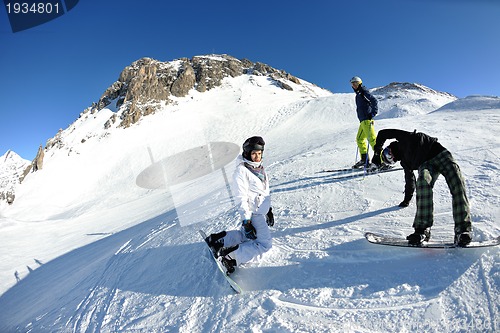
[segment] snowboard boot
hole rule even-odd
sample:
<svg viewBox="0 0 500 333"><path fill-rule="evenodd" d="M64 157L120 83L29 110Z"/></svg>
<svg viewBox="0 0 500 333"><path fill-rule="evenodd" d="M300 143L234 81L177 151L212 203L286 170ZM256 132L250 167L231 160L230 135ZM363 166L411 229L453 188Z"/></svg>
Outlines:
<svg viewBox="0 0 500 333"><path fill-rule="evenodd" d="M232 274L235 270L235 268L237 265L237 263L235 259L233 259L229 256L221 256L220 259L222 264L226 269L227 270L226 273L228 275Z"/></svg>
<svg viewBox="0 0 500 333"><path fill-rule="evenodd" d="M236 245L232 247L223 247L218 250L218 256L224 257L228 255L230 253L234 251L239 248L239 245Z"/></svg>
<svg viewBox="0 0 500 333"><path fill-rule="evenodd" d="M223 248L223 243L224 245L223 239L226 235L226 230L215 234L212 234L205 239L206 242L211 249L216 259L218 255L219 250Z"/></svg>
<svg viewBox="0 0 500 333"><path fill-rule="evenodd" d="M366 163L367 165L369 164L369 160L367 160L367 154L361 154L361 159L352 166L352 168L356 169L358 168L362 168Z"/></svg>
<svg viewBox="0 0 500 333"><path fill-rule="evenodd" d="M409 245L416 246L420 246L424 242L430 241L429 240L431 235L430 228L420 229L421 228L416 228L414 233L407 236L406 238L408 241Z"/></svg>
<svg viewBox="0 0 500 333"><path fill-rule="evenodd" d="M465 247L470 243L472 239L471 234L470 232L463 232L458 234L457 235L456 233L454 242L457 247Z"/></svg>

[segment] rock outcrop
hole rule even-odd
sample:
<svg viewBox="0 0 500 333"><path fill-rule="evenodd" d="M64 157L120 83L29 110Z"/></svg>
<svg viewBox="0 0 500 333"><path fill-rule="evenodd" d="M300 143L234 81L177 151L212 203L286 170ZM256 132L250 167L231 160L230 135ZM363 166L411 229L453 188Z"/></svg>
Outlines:
<svg viewBox="0 0 500 333"><path fill-rule="evenodd" d="M34 172L42 169L43 168L44 150L42 146L43 145L40 145L36 156L34 160L32 162L32 171Z"/></svg>
<svg viewBox="0 0 500 333"><path fill-rule="evenodd" d="M228 55L208 55L206 56L196 56L191 59L183 58L168 62L163 62L149 58L142 58L124 69L117 80L105 91L97 103L94 103L90 110L93 113L107 107L121 109L120 117L114 115L106 122L105 127L109 128L119 121L118 126L127 127L139 121L142 117L155 112L163 106L172 103L172 97L184 97L193 89L204 92L220 85L225 77L235 77L246 74L261 75L269 76L280 88L288 90L294 89L286 81L300 84L299 79L284 71L275 69L268 65L259 62L254 63L246 59L240 60Z"/></svg>

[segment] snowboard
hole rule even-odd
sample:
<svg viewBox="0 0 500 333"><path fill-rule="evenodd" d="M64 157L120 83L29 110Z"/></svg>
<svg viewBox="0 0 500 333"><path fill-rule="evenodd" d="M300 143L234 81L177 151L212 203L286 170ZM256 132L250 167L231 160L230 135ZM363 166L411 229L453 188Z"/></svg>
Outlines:
<svg viewBox="0 0 500 333"><path fill-rule="evenodd" d="M409 245L406 239L391 236L387 236L368 232L365 233L365 237L370 243L384 245L403 247L418 248L444 249L451 248L474 248L495 246L500 244L500 236L494 239L483 241L473 241L465 247L461 247L457 246L452 242L447 242L435 241L431 240L427 242L423 242L421 245L417 246L413 245Z"/></svg>
<svg viewBox="0 0 500 333"><path fill-rule="evenodd" d="M212 250L206 241L207 236L204 231L200 230L199 231L199 232L204 241L207 246L210 255L215 262L217 266L219 271L223 274L224 277L231 287L236 293L241 294L243 291L241 287L231 278L229 272L228 274L227 270L222 263L221 260L216 258Z"/></svg>

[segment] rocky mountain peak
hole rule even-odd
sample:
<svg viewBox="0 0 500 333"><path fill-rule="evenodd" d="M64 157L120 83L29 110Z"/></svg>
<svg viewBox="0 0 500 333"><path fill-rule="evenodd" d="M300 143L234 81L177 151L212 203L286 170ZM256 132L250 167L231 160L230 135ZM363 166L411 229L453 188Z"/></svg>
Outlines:
<svg viewBox="0 0 500 333"><path fill-rule="evenodd" d="M115 114L110 118L104 127L109 128L119 121L118 126L127 127L137 122L141 117L155 112L165 105L173 103L173 97L185 97L192 88L200 92L204 92L221 85L223 79L227 77L235 77L246 74L261 75L269 76L282 89L293 90L286 82L290 81L300 85L300 80L290 74L265 64L244 59L240 60L228 55L204 55L191 58L183 58L168 62L164 62L149 58L143 58L136 61L122 71L117 81L112 84L103 94L97 103L89 109L93 113L107 107L116 108L122 111L120 117Z"/></svg>
<svg viewBox="0 0 500 333"><path fill-rule="evenodd" d="M15 188L19 185L26 175L31 169L31 164L29 161L22 158L13 151L9 150L4 155L0 157L0 200L5 201L10 204L14 201L15 195Z"/></svg>

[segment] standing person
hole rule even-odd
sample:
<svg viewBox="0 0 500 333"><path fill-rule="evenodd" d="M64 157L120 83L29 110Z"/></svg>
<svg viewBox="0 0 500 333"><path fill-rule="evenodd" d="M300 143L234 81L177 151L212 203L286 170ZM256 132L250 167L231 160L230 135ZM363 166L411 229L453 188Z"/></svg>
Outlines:
<svg viewBox="0 0 500 333"><path fill-rule="evenodd" d="M362 81L360 77L354 76L350 81L353 89L356 94L355 98L357 115L360 123L356 138L357 145L361 156L361 159L353 165L353 168L359 168L370 163L370 160L368 154L367 140L373 149L376 141L376 135L374 127L374 118L378 112L378 100L370 93L366 87L362 85Z"/></svg>
<svg viewBox="0 0 500 333"><path fill-rule="evenodd" d="M407 207L412 198L413 193L416 187L416 202L417 208L413 225L414 233L406 237L410 244L419 246L423 241L428 241L430 237L430 229L433 224L433 187L440 174L444 176L452 196L453 217L454 221L455 245L464 247L471 242L472 227L469 203L466 193L465 182L458 165L449 151L439 143L438 139L427 135L423 133L411 132L395 129L386 129L378 132L374 153L373 163L380 166L382 161L386 164L392 164L399 160L405 172L405 199L400 203L399 207ZM389 139L395 139L386 148L382 150L384 142ZM418 170L418 178L416 182L413 170Z"/></svg>
<svg viewBox="0 0 500 333"><path fill-rule="evenodd" d="M265 143L262 137L254 136L246 140L243 144L243 153L237 158L237 166L233 176L233 184L235 189L237 202L242 221L241 229L236 230L224 231L208 236L206 240L217 258L221 257L222 262L227 269L228 273L232 273L237 265L248 262L252 259L270 250L272 246L272 241L269 226L274 225L274 220L271 207L269 180L262 163L262 159Z"/></svg>

